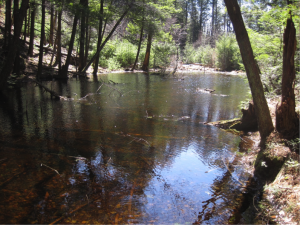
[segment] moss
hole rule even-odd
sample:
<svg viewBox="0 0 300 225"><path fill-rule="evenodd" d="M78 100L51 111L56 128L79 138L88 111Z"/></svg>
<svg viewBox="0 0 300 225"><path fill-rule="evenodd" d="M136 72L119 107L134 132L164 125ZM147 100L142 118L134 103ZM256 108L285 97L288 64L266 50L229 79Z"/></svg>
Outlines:
<svg viewBox="0 0 300 225"><path fill-rule="evenodd" d="M259 152L255 161L255 176L258 176L268 182L273 182L281 169L285 161L284 157L277 156L273 154L272 153L271 149L264 149Z"/></svg>
<svg viewBox="0 0 300 225"><path fill-rule="evenodd" d="M244 124L240 118L233 118L235 119L227 120L223 120L214 122L210 122L209 124L220 128L235 134L240 135L243 133L241 132L254 131L251 126L250 128L249 125L250 124L245 123Z"/></svg>

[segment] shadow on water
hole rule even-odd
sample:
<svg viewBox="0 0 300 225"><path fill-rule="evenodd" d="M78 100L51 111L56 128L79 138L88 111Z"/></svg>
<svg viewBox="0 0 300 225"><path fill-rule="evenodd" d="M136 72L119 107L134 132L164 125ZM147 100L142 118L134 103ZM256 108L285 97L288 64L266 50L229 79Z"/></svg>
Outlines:
<svg viewBox="0 0 300 225"><path fill-rule="evenodd" d="M246 98L248 88L241 77L213 74L187 75L184 80L162 79L158 76L146 76L142 74L109 74L98 77L110 84L99 87L102 82L71 79L67 83L43 82L47 87L69 98L59 101L54 101L45 93L31 83L25 84L19 91L11 92L9 99L1 99L0 120L0 199L0 223L185 223L224 223L237 222L239 216L237 211L243 200L243 191L241 185L246 183L249 176L238 163L237 151L243 151L239 147L241 138L232 134L203 124L205 122L233 118L239 116L238 103ZM215 89L214 94L197 91L203 88Z"/></svg>

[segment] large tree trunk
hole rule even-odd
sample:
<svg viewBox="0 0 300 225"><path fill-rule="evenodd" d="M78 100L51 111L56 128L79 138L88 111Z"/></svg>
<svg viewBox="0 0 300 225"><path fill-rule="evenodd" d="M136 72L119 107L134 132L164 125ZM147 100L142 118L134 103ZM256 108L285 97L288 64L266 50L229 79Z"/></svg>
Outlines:
<svg viewBox="0 0 300 225"><path fill-rule="evenodd" d="M80 41L79 52L79 68L78 66L79 71L81 71L85 65L84 58L85 60L85 40L86 20L86 14L87 0L80 0L80 4L82 8L81 13L81 20L80 38L79 43Z"/></svg>
<svg viewBox="0 0 300 225"><path fill-rule="evenodd" d="M34 29L35 21L35 17L36 9L35 2L32 2L30 5L31 13L31 17L30 34L30 41L29 45L28 54L30 57L33 57L33 53L34 41L34 33L35 27Z"/></svg>
<svg viewBox="0 0 300 225"><path fill-rule="evenodd" d="M283 61L282 90L282 94L281 105L276 108L276 130L285 135L290 134L292 135L295 131L297 132L299 128L299 117L295 111L295 96L294 92L295 72L294 59L297 42L296 41L296 32L294 24L292 19L288 19L285 31L283 37L284 46L283 51Z"/></svg>
<svg viewBox="0 0 300 225"><path fill-rule="evenodd" d="M142 24L140 36L138 47L138 48L135 61L133 66L131 70L131 71L135 71L134 70L138 61L140 50L143 37L143 34L144 24Z"/></svg>
<svg viewBox="0 0 300 225"><path fill-rule="evenodd" d="M61 25L62 13L62 9L60 9L60 11L58 13L58 22L57 35L56 39L57 37L57 49L56 60L55 65L56 63L58 64L59 72L60 72L62 68L61 67Z"/></svg>
<svg viewBox="0 0 300 225"><path fill-rule="evenodd" d="M18 12L15 16L14 35L12 40L10 41L8 55L4 63L4 65L0 74L0 90L6 86L6 82L13 68L14 63L15 59L16 53L18 49L20 38L21 31L27 8L29 0L23 0L21 4L21 7Z"/></svg>
<svg viewBox="0 0 300 225"><path fill-rule="evenodd" d="M212 0L212 13L211 28L211 35L213 38L215 26L215 7L216 1L214 0Z"/></svg>
<svg viewBox="0 0 300 225"><path fill-rule="evenodd" d="M24 20L25 24L24 25L24 34L23 32L24 36L24 45L26 43L27 33L27 9L26 12Z"/></svg>
<svg viewBox="0 0 300 225"><path fill-rule="evenodd" d="M69 46L68 53L66 61L59 74L60 78L66 79L68 78L67 73L68 75L68 69L70 62L73 49L74 42L75 38L76 30L78 19L78 17L76 13L75 15L73 25L71 37Z"/></svg>
<svg viewBox="0 0 300 225"><path fill-rule="evenodd" d="M51 2L50 18L50 26L49 41L49 45L53 46L53 38L55 26L54 11L54 6Z"/></svg>
<svg viewBox="0 0 300 225"><path fill-rule="evenodd" d="M89 16L88 14L86 17L86 27L87 25L86 32L85 48L84 64L85 65L87 61L88 57L90 43L91 33L91 26L88 26L88 22Z"/></svg>
<svg viewBox="0 0 300 225"><path fill-rule="evenodd" d="M146 52L142 68L142 70L148 72L149 68L150 56L151 49L152 39L152 32L149 32L147 42Z"/></svg>
<svg viewBox="0 0 300 225"><path fill-rule="evenodd" d="M224 0L231 20L234 27L235 32L237 41L239 46L243 61L246 71L253 99L256 114L258 122L258 126L261 138L261 144L265 144L264 143L267 137L274 129L268 106L265 98L262 84L259 73L259 69L254 57L250 42L241 14L240 8L236 0Z"/></svg>
<svg viewBox="0 0 300 225"><path fill-rule="evenodd" d="M21 69L20 66L21 68L20 62L21 64L20 55L19 46L16 52L14 65L13 72L14 73L18 75L22 74L21 73ZM14 15L17 15L19 10L19 0L14 0ZM16 23L18 23L18 21L14 20L14 27L16 27ZM26 17L26 14L25 15Z"/></svg>
<svg viewBox="0 0 300 225"><path fill-rule="evenodd" d="M3 47L6 48L9 42L11 33L11 0L6 0L6 4L5 21L5 28L4 39L4 43Z"/></svg>
<svg viewBox="0 0 300 225"><path fill-rule="evenodd" d="M36 78L38 80L40 80L42 74L43 58L43 48L45 36L45 0L42 0L42 14L41 29L40 46L39 53L39 57L38 70Z"/></svg>
<svg viewBox="0 0 300 225"><path fill-rule="evenodd" d="M100 11L99 27L98 31L98 35L97 50L97 52L99 48L100 49L101 44L103 36L102 34L103 20L103 12L104 0L101 0ZM100 54L98 54L95 59L95 63L93 72L93 76L96 77L97 75L99 62Z"/></svg>

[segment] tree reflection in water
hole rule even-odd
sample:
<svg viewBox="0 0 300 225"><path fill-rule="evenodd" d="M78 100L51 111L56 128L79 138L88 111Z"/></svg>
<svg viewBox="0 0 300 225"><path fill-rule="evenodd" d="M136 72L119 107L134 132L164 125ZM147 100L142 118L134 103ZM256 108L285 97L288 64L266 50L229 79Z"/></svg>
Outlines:
<svg viewBox="0 0 300 225"><path fill-rule="evenodd" d="M158 76L146 76L142 74L110 74L101 76L101 80L113 80L122 96L105 85L97 92L100 82L70 80L66 83L46 82L45 85L59 93L74 99L70 101L52 101L48 95L32 84L24 84L20 91L12 92L10 99L2 99L0 113L0 128L1 132L0 163L1 174L0 181L0 223L150 223L219 222L228 223L237 212L243 196L236 178L243 183L249 177L238 164L238 156L234 156L239 147L240 138L224 131L203 124L203 122L234 118L239 115L238 103L246 98L248 88L241 77L214 74L186 75L184 81L162 79ZM214 94L196 92L197 88L210 88L215 90ZM228 171L222 160L227 163L231 158L234 166Z"/></svg>

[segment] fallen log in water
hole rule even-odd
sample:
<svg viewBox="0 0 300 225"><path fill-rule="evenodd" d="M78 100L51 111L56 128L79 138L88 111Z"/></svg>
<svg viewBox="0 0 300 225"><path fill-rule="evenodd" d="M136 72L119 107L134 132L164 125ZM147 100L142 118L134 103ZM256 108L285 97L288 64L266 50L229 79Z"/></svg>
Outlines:
<svg viewBox="0 0 300 225"><path fill-rule="evenodd" d="M256 131L258 130L258 126L256 117L254 109L253 102L250 102L247 110L243 109L241 110L243 114L242 118L237 118L229 120L225 120L213 122L205 123L203 124L213 125L220 128L239 134L241 131L245 132L252 131Z"/></svg>
<svg viewBox="0 0 300 225"><path fill-rule="evenodd" d="M30 79L36 83L46 91L50 93L52 99L53 96L55 99L61 99L62 96L60 96L55 92L51 90L45 86L40 82L36 80L32 79Z"/></svg>

